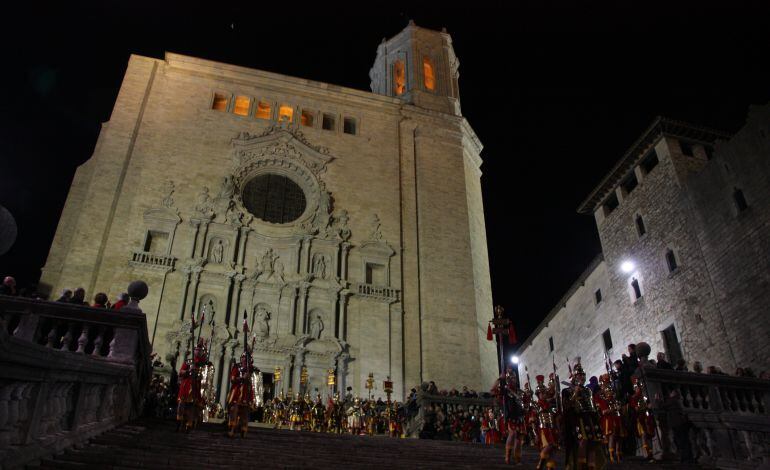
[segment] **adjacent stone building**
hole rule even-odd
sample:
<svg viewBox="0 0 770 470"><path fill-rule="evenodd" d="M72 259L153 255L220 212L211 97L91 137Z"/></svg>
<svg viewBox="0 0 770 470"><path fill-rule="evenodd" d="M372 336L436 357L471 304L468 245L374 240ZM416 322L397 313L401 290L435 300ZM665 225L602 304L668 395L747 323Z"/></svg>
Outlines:
<svg viewBox="0 0 770 470"><path fill-rule="evenodd" d="M654 352L665 351L671 360L701 361L704 366L714 365L731 374L737 367L751 367L757 372L770 368L770 203L770 105L752 108L746 124L735 136L664 118L656 119L577 210L595 217L603 251L520 348L520 372L545 373L552 371L554 360L561 378L567 378L567 361L580 355L588 376L605 372L605 355L617 360L629 344L646 340Z"/></svg>
<svg viewBox="0 0 770 470"><path fill-rule="evenodd" d="M41 280L54 291L83 285L90 296L102 290L113 298L132 280L141 278L150 285L150 296L142 302L155 352L167 358L182 356L188 348L191 315L205 310L203 338L216 331L212 356L219 370L216 385L220 399L228 386L224 368L244 348L240 329L245 316L266 392L299 390L303 368L308 373L307 391L328 392L328 374L334 374L337 388L364 395L369 372L374 374L374 395L383 396L382 381L391 376L397 400L420 381L433 380L442 385L488 389L496 374L495 346L484 338L492 310L487 248L480 184L481 144L460 110L457 61L449 34L411 25L379 46L370 74L372 93L169 53L163 60L132 55L110 120L104 124L93 155L76 173ZM274 388L276 367L281 369L281 382Z"/></svg>

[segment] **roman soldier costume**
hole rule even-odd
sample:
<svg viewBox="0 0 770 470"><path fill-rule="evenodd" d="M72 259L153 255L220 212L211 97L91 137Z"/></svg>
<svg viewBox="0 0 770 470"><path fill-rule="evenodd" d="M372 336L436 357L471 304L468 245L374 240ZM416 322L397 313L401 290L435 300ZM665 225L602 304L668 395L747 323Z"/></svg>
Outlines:
<svg viewBox="0 0 770 470"><path fill-rule="evenodd" d="M296 393L289 407L289 426L290 430L301 430L303 424L304 418L304 400L301 398L299 393Z"/></svg>
<svg viewBox="0 0 770 470"><path fill-rule="evenodd" d="M230 372L230 378L231 388L227 398L228 414L228 436L233 437L238 430L243 438L248 430L249 413L256 408L255 398L252 383L252 378L254 371L250 353L244 352L241 356L240 363L232 365Z"/></svg>
<svg viewBox="0 0 770 470"><path fill-rule="evenodd" d="M644 386L639 377L633 376L632 381L634 392L629 399L629 406L634 411L637 436L642 439L644 453L646 458L653 461L652 444L652 439L655 434L655 424L649 406L648 400Z"/></svg>
<svg viewBox="0 0 770 470"><path fill-rule="evenodd" d="M544 384L545 376L539 375L535 377L537 383L535 392L537 399L534 405L537 415L538 440L540 444L540 460L536 468L539 470L543 468L555 468L556 464L551 455L558 446L557 409L557 403L555 394Z"/></svg>
<svg viewBox="0 0 770 470"><path fill-rule="evenodd" d="M621 450L620 439L623 435L620 411L621 407L616 397L611 378L609 374L602 374L599 379L600 388L594 394L594 401L600 416L600 425L601 431L605 439L605 444L608 448L608 453L611 463L619 461L622 455Z"/></svg>
<svg viewBox="0 0 770 470"><path fill-rule="evenodd" d="M197 378L197 371L195 371L192 361L188 359L183 362L178 375L180 382L177 400L177 429L181 429L188 431L194 427L195 421L195 408L200 399L200 390L199 381Z"/></svg>
<svg viewBox="0 0 770 470"><path fill-rule="evenodd" d="M572 412L571 428L572 436L570 441L576 448L568 449L568 457L576 461L574 468L600 468L604 465L602 447L603 438L600 429L598 416L595 406L591 390L584 386L586 377L579 359L573 369L571 387L567 395L567 402L564 407L568 406Z"/></svg>
<svg viewBox="0 0 770 470"><path fill-rule="evenodd" d="M361 429L363 426L363 411L361 405L360 400L357 396L353 401L353 405L347 410L347 422L348 428L352 434L356 435L360 433Z"/></svg>
<svg viewBox="0 0 770 470"><path fill-rule="evenodd" d="M311 413L311 430L315 432L319 432L323 431L325 422L325 415L326 411L322 401L321 395L318 394L315 401L312 406Z"/></svg>

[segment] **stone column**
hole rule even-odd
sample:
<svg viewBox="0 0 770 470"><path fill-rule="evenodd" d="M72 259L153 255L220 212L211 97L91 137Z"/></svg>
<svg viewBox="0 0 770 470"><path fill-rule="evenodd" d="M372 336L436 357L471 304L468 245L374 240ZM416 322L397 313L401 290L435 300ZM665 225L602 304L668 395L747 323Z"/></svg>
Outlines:
<svg viewBox="0 0 770 470"><path fill-rule="evenodd" d="M338 356L337 361L337 376L338 390L341 396L345 396L347 385L347 381L346 381L348 361L350 357L349 353L343 352Z"/></svg>
<svg viewBox="0 0 770 470"><path fill-rule="evenodd" d="M302 368L305 363L305 356L306 352L304 349L300 349L295 355L294 366L292 381L292 388L294 393L301 392L303 391L301 389L300 378Z"/></svg>
<svg viewBox="0 0 770 470"><path fill-rule="evenodd" d="M235 287L235 301L234 301L236 316L241 310L241 298L242 288L243 282L247 277L243 274L238 273L234 275Z"/></svg>
<svg viewBox="0 0 770 470"><path fill-rule="evenodd" d="M237 309L233 300L233 292L234 278L238 273L234 271L230 271L223 274L227 278L226 295L226 304L225 308L226 316L226 324L229 325L232 318L233 319L233 323L237 328L239 316Z"/></svg>
<svg viewBox="0 0 770 470"><path fill-rule="evenodd" d="M350 247L350 243L344 241L341 245L341 272L340 276L342 280L347 280L348 276L348 254Z"/></svg>
<svg viewBox="0 0 770 470"><path fill-rule="evenodd" d="M245 259L245 249L248 237L250 230L248 227L241 227L240 230L238 255L238 259L237 264L243 266Z"/></svg>
<svg viewBox="0 0 770 470"><path fill-rule="evenodd" d="M302 267L301 274L305 274L310 272L310 252L312 240L312 237L306 237L303 241L304 258L301 263Z"/></svg>
<svg viewBox="0 0 770 470"><path fill-rule="evenodd" d="M202 270L202 266L189 266L184 269L185 275L183 278L183 296L180 313L180 320L184 320L186 316L186 305L189 297L194 307L195 300L197 295L197 290ZM190 295L189 283L192 278L192 295Z"/></svg>
<svg viewBox="0 0 770 470"><path fill-rule="evenodd" d="M197 219L190 219L189 223L194 229L194 233L190 247L189 258L195 258L195 254L199 231L201 221Z"/></svg>
<svg viewBox="0 0 770 470"><path fill-rule="evenodd" d="M205 253L206 239L209 225L209 221L204 221L203 223L204 227L203 228L202 239L200 240L199 249L199 253L198 257L203 258L205 258Z"/></svg>
<svg viewBox="0 0 770 470"><path fill-rule="evenodd" d="M291 286L291 299L289 313L288 333L292 335L296 335L296 313L298 289L296 286Z"/></svg>
<svg viewBox="0 0 770 470"><path fill-rule="evenodd" d="M301 321L299 328L299 332L294 334L302 335L307 333L306 329L307 325L307 299L309 288L309 284L305 282L302 282L299 289L299 314Z"/></svg>
<svg viewBox="0 0 770 470"><path fill-rule="evenodd" d="M337 337L342 341L346 341L347 328L347 316L348 296L350 295L350 291L348 289L344 289L340 291L339 310L340 308L339 324L339 333Z"/></svg>
<svg viewBox="0 0 770 470"><path fill-rule="evenodd" d="M339 338L339 320L338 307L340 295L340 291L335 290L335 291L330 292L331 316L332 325L330 330L333 334L335 338Z"/></svg>

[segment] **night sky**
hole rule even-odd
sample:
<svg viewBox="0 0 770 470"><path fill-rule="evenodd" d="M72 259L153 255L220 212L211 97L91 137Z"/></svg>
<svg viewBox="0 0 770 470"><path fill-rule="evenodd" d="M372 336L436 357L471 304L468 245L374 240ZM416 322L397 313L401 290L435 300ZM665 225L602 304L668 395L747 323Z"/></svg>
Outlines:
<svg viewBox="0 0 770 470"><path fill-rule="evenodd" d="M76 167L91 156L102 122L109 118L130 53L160 58L168 51L361 89L369 90L368 72L381 39L398 33L411 17L419 26L449 30L460 62L460 87L463 113L484 144L483 185L494 300L512 314L522 341L535 327L601 249L592 216L578 215L575 209L657 114L733 132L744 123L749 105L770 102L770 8L732 2L719 5L638 2L646 8L601 8L591 1L592 8L538 8L526 6L448 8L438 6L449 2L430 2L434 9L392 6L400 2L372 2L380 12L365 12L360 3L345 7L326 2L323 10L263 8L269 2L249 2L250 8L227 6L226 2L209 2L196 8L189 3L155 5L130 2L131 8L84 7L66 2L66 8L33 4L27 11L5 12L0 35L3 53L2 94L0 101L0 203L13 213L19 226L19 238L10 252L0 257L0 275L13 274L22 286L35 282L43 265Z"/></svg>

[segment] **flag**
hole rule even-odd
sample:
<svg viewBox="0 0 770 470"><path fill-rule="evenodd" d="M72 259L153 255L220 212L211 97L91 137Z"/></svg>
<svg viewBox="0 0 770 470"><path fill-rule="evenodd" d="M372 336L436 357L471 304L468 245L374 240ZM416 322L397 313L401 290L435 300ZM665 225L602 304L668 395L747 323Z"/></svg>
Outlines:
<svg viewBox="0 0 770 470"><path fill-rule="evenodd" d="M511 322L509 326L508 337L509 340L509 344L516 344L518 341L516 335L514 326L512 322Z"/></svg>
<svg viewBox="0 0 770 470"><path fill-rule="evenodd" d="M490 323L488 326L487 337L488 342L493 340L493 335L491 325Z"/></svg>

